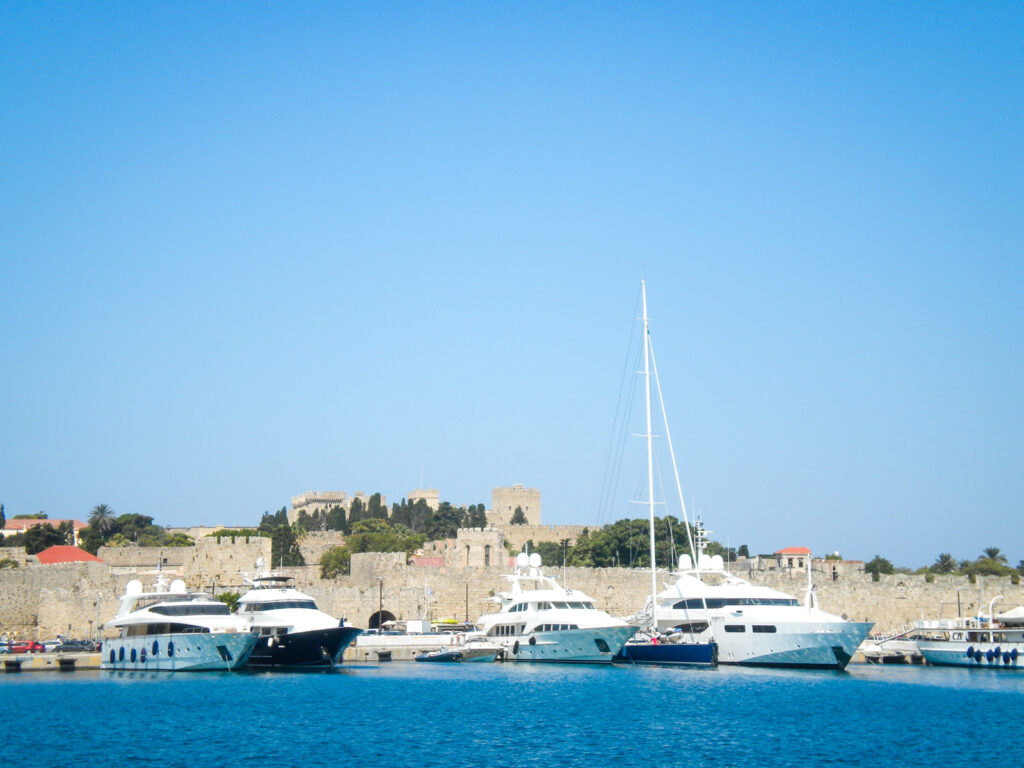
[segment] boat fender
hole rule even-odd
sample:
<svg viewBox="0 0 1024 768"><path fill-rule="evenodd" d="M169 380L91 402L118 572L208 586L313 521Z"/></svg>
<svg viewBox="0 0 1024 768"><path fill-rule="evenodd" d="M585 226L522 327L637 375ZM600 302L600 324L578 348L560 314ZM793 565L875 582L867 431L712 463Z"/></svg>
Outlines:
<svg viewBox="0 0 1024 768"><path fill-rule="evenodd" d="M145 648L142 648L140 652L140 658L141 662L145 663L147 659L147 653Z"/></svg>
<svg viewBox="0 0 1024 768"><path fill-rule="evenodd" d="M990 648L985 654L986 659L990 664L993 660L993 652Z"/></svg>
<svg viewBox="0 0 1024 768"><path fill-rule="evenodd" d="M975 661L980 663L982 656L983 655L981 650L980 649L975 651L974 659Z"/></svg>
<svg viewBox="0 0 1024 768"><path fill-rule="evenodd" d="M154 640L153 644L152 645L152 654L157 657L159 650L159 646L158 641Z"/></svg>
<svg viewBox="0 0 1024 768"><path fill-rule="evenodd" d="M513 655L517 655L519 651L519 640L515 641L512 650Z"/></svg>
<svg viewBox="0 0 1024 768"><path fill-rule="evenodd" d="M1002 655L1003 660L1004 664L1008 665L1010 662L1010 653L1005 651Z"/></svg>
<svg viewBox="0 0 1024 768"><path fill-rule="evenodd" d="M272 637L270 637L267 643L268 648L272 648L275 644L276 642L276 638Z"/></svg>
<svg viewBox="0 0 1024 768"><path fill-rule="evenodd" d="M969 646L966 652L966 656L971 659L974 655L974 648L973 646Z"/></svg>
<svg viewBox="0 0 1024 768"><path fill-rule="evenodd" d="M132 648L131 651L130 656L130 660L132 663L136 663L137 657L137 653L135 648Z"/></svg>
<svg viewBox="0 0 1024 768"><path fill-rule="evenodd" d="M1010 653L1011 655L1011 659L1015 662L1018 658L1018 652L1017 648L1013 648Z"/></svg>
<svg viewBox="0 0 1024 768"><path fill-rule="evenodd" d="M997 657L1001 655L1001 647L997 646L994 651L995 656Z"/></svg>
<svg viewBox="0 0 1024 768"><path fill-rule="evenodd" d="M535 636L531 636L529 640L529 644L532 646L536 644L536 638Z"/></svg>
<svg viewBox="0 0 1024 768"><path fill-rule="evenodd" d="M168 643L167 652L168 657L173 657L174 653L174 645L173 641L169 641Z"/></svg>

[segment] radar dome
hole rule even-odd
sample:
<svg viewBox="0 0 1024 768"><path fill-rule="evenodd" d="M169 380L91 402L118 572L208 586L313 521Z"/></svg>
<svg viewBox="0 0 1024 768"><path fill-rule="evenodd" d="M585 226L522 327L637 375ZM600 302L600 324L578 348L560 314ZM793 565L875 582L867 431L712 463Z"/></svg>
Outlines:
<svg viewBox="0 0 1024 768"><path fill-rule="evenodd" d="M678 566L680 570L690 570L692 567L692 563L691 558L689 554L683 554L679 556Z"/></svg>
<svg viewBox="0 0 1024 768"><path fill-rule="evenodd" d="M721 555L717 554L711 557L711 568L717 570L722 570L724 567L724 561Z"/></svg>
<svg viewBox="0 0 1024 768"><path fill-rule="evenodd" d="M539 553L535 552L529 555L529 566L533 568L539 568L542 564L542 559Z"/></svg>
<svg viewBox="0 0 1024 768"><path fill-rule="evenodd" d="M711 557L703 553L699 555L698 564L701 569L710 569L712 561Z"/></svg>
<svg viewBox="0 0 1024 768"><path fill-rule="evenodd" d="M528 566L529 562L529 556L526 552L522 552L517 555L515 559L515 563L517 567L524 568Z"/></svg>
<svg viewBox="0 0 1024 768"><path fill-rule="evenodd" d="M143 590L141 580L133 579L127 583L125 593L130 596L141 594Z"/></svg>

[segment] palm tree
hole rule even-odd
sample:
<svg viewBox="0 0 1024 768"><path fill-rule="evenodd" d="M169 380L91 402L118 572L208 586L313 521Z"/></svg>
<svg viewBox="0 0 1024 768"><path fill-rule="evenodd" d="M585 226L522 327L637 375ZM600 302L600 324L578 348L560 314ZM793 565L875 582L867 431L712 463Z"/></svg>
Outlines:
<svg viewBox="0 0 1024 768"><path fill-rule="evenodd" d="M1007 557L1001 553L1001 548L995 547L984 548L983 553L986 558L999 562L1006 563L1007 561Z"/></svg>
<svg viewBox="0 0 1024 768"><path fill-rule="evenodd" d="M936 572L946 574L951 573L956 570L957 565L956 561L950 553L941 553L932 566L932 570Z"/></svg>
<svg viewBox="0 0 1024 768"><path fill-rule="evenodd" d="M92 509L88 521L89 525L97 530L101 535L106 536L112 529L114 525L114 511L106 504L99 504Z"/></svg>

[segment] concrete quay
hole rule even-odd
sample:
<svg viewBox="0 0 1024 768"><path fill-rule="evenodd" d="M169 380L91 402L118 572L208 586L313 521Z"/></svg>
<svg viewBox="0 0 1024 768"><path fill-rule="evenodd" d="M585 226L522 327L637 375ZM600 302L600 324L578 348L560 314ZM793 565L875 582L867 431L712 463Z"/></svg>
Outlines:
<svg viewBox="0 0 1024 768"><path fill-rule="evenodd" d="M97 652L73 652L71 653L41 653L7 654L0 655L0 660L4 673L13 673L25 671L71 671L100 669L101 654Z"/></svg>

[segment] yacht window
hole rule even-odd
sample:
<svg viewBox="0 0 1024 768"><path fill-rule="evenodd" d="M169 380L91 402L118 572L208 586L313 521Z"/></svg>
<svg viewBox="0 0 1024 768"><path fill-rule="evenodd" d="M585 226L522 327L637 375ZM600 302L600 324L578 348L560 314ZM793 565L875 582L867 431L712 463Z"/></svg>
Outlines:
<svg viewBox="0 0 1024 768"><path fill-rule="evenodd" d="M222 603L212 604L197 604L183 603L185 604L165 605L155 605L150 608L151 612L156 614L170 616L227 615L230 613L228 606Z"/></svg>
<svg viewBox="0 0 1024 768"><path fill-rule="evenodd" d="M548 602L542 602L538 604L538 610L552 610L552 605Z"/></svg>
<svg viewBox="0 0 1024 768"><path fill-rule="evenodd" d="M745 625L725 625L724 628L726 633L741 633L745 632Z"/></svg>
<svg viewBox="0 0 1024 768"><path fill-rule="evenodd" d="M593 610L596 610L594 604L590 602L586 602L582 604L585 609Z"/></svg>
<svg viewBox="0 0 1024 768"><path fill-rule="evenodd" d="M570 602L568 607L575 609L582 609L585 607L583 603L579 602Z"/></svg>
<svg viewBox="0 0 1024 768"><path fill-rule="evenodd" d="M777 629L774 625L753 625L751 630L755 633L776 633Z"/></svg>
<svg viewBox="0 0 1024 768"><path fill-rule="evenodd" d="M673 609L685 610L716 609L733 606L769 605L776 606L799 606L798 600L794 598L765 598L731 597L729 598L691 598L676 602L673 606Z"/></svg>
<svg viewBox="0 0 1024 768"><path fill-rule="evenodd" d="M570 605L566 602L556 602L552 604L557 608L562 609L568 609Z"/></svg>

